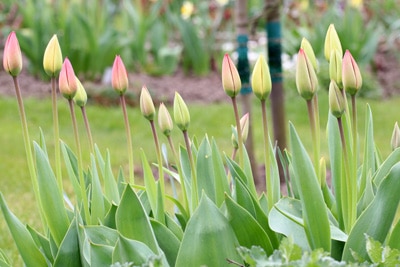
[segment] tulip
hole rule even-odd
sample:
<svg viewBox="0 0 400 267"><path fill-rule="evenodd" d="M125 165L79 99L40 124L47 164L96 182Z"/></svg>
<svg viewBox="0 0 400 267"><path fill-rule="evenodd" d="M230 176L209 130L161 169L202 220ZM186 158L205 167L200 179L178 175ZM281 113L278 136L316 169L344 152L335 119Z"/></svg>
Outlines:
<svg viewBox="0 0 400 267"><path fill-rule="evenodd" d="M329 105L331 114L337 118L341 117L345 110L345 101L342 94L339 89L335 81L331 80L329 88Z"/></svg>
<svg viewBox="0 0 400 267"><path fill-rule="evenodd" d="M4 70L10 74L12 76L16 77L21 72L22 68L22 56L18 40L14 31L12 31L8 36L5 44L3 58L3 64Z"/></svg>
<svg viewBox="0 0 400 267"><path fill-rule="evenodd" d="M159 107L158 118L158 120L159 126L164 135L168 137L170 134L173 128L173 123L169 112L165 105L162 102Z"/></svg>
<svg viewBox="0 0 400 267"><path fill-rule="evenodd" d="M62 65L62 54L60 46L58 40L57 35L53 35L53 36L49 42L45 50L43 60L43 66L46 73L48 75L51 77L56 77L59 73L61 69Z"/></svg>
<svg viewBox="0 0 400 267"><path fill-rule="evenodd" d="M188 1L184 1L183 5L181 7L181 14L182 18L186 20L186 19L190 18L194 11L194 4L192 2Z"/></svg>
<svg viewBox="0 0 400 267"><path fill-rule="evenodd" d="M271 91L272 86L271 83L271 79L270 75L269 68L264 57L265 56L260 55L255 64L252 75L252 88L254 93L260 100L264 100L267 99Z"/></svg>
<svg viewBox="0 0 400 267"><path fill-rule="evenodd" d="M143 86L142 89L140 97L140 109L143 116L147 119L151 121L154 120L155 110L154 104L151 96L146 86Z"/></svg>
<svg viewBox="0 0 400 267"><path fill-rule="evenodd" d="M120 95L123 95L126 91L128 87L128 77L126 69L124 64L120 56L118 55L117 55L114 61L112 71L112 86L116 92L117 91Z"/></svg>
<svg viewBox="0 0 400 267"><path fill-rule="evenodd" d="M72 66L68 58L66 58L62 66L59 77L59 89L63 96L69 100L72 100L75 95L78 88L78 85L76 77Z"/></svg>
<svg viewBox="0 0 400 267"><path fill-rule="evenodd" d="M237 69L235 65L231 59L228 54L225 54L222 64L222 82L223 88L227 95L231 97L234 97L240 92L241 88L241 80Z"/></svg>
<svg viewBox="0 0 400 267"><path fill-rule="evenodd" d="M394 150L399 147L400 147L400 129L397 122L396 122L394 126L394 127L391 140L391 144L392 150Z"/></svg>
<svg viewBox="0 0 400 267"><path fill-rule="evenodd" d="M342 57L339 51L337 50L332 50L331 53L329 64L329 71L330 79L335 81L338 86L340 86L342 83Z"/></svg>
<svg viewBox="0 0 400 267"><path fill-rule="evenodd" d="M174 103L173 107L174 117L175 123L177 124L178 128L182 130L183 131L187 131L188 128L190 123L190 115L187 106L182 98L179 93L175 92Z"/></svg>
<svg viewBox="0 0 400 267"><path fill-rule="evenodd" d="M331 51L336 50L338 50L340 55L344 54L343 53L342 47L340 41L340 40L333 24L330 24L329 28L328 28L325 40L324 50L324 54L327 61L329 61L331 56Z"/></svg>
<svg viewBox="0 0 400 267"><path fill-rule="evenodd" d="M296 84L299 94L306 100L311 100L317 90L318 86L318 80L315 71L304 50L300 48L298 55L297 61L296 74Z"/></svg>
<svg viewBox="0 0 400 267"><path fill-rule="evenodd" d="M77 86L77 90L75 95L73 99L76 104L81 107L83 107L86 105L87 101L87 94L82 84L78 78L76 77Z"/></svg>
<svg viewBox="0 0 400 267"><path fill-rule="evenodd" d="M319 69L316 57L312 47L308 40L305 38L303 38L301 43L300 48L302 48L306 54L308 58L312 64L316 72L318 72Z"/></svg>
<svg viewBox="0 0 400 267"><path fill-rule="evenodd" d="M354 95L358 92L362 85L362 79L360 71L358 66L356 62L349 51L347 50L346 50L342 63L342 77L343 87L349 94L353 96Z"/></svg>
<svg viewBox="0 0 400 267"><path fill-rule="evenodd" d="M241 133L238 133L236 127L234 127L234 131L237 133L233 133L231 138L233 146L237 149L238 147L238 134L241 134L243 139L243 142L246 142L248 136L249 128L249 113L246 113L240 120L241 129Z"/></svg>

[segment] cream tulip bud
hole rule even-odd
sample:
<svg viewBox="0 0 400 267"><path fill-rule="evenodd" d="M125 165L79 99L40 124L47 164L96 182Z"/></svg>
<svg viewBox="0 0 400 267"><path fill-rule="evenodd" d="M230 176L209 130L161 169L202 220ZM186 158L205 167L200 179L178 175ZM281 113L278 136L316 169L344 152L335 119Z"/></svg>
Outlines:
<svg viewBox="0 0 400 267"><path fill-rule="evenodd" d="M62 54L60 46L58 40L57 35L53 35L53 36L50 40L45 50L43 60L43 66L46 73L48 75L51 77L56 77L59 73L61 69L62 65Z"/></svg>
<svg viewBox="0 0 400 267"><path fill-rule="evenodd" d="M341 86L342 82L342 56L338 50L332 50L331 53L331 55L329 63L329 71L330 79L335 81L338 86Z"/></svg>
<svg viewBox="0 0 400 267"><path fill-rule="evenodd" d="M240 119L240 123L242 138L243 142L246 142L248 136L249 128L249 113L247 113ZM232 141L233 146L237 149L238 147L238 134L241 134L237 132L237 128L232 126L233 127L232 131L233 131L231 139Z"/></svg>
<svg viewBox="0 0 400 267"><path fill-rule="evenodd" d="M334 50L338 50L341 56L343 53L343 52L340 40L338 35L333 24L329 24L331 25L328 28L327 33L325 38L324 53L326 60L329 61L331 56L331 51Z"/></svg>
<svg viewBox="0 0 400 267"><path fill-rule="evenodd" d="M296 74L296 84L299 94L306 100L311 100L317 90L318 86L318 80L315 71L304 50L300 48L298 55L297 61Z"/></svg>
<svg viewBox="0 0 400 267"><path fill-rule="evenodd" d="M260 100L264 100L268 98L270 94L272 86L271 82L271 78L269 68L265 59L264 56L260 55L255 64L252 75L251 81L252 85L252 89L254 93Z"/></svg>
<svg viewBox="0 0 400 267"><path fill-rule="evenodd" d="M174 102L173 106L174 118L175 122L180 130L185 131L188 129L190 122L190 116L188 108L183 99L180 95L179 93L175 92Z"/></svg>
<svg viewBox="0 0 400 267"><path fill-rule="evenodd" d="M86 105L87 101L87 94L82 84L78 78L76 77L77 86L77 90L75 95L73 98L74 101L78 106L83 107Z"/></svg>
<svg viewBox="0 0 400 267"><path fill-rule="evenodd" d="M153 121L154 119L155 113L155 109L153 101L151 96L146 86L143 86L142 89L140 97L140 109L143 116L150 121Z"/></svg>
<svg viewBox="0 0 400 267"><path fill-rule="evenodd" d="M159 107L158 114L158 123L161 130L166 137L170 136L170 134L173 128L173 124L172 119L168 110L164 104L162 102Z"/></svg>
<svg viewBox="0 0 400 267"><path fill-rule="evenodd" d="M345 110L345 101L343 96L335 81L331 80L329 87L329 105L331 114L337 118L341 117Z"/></svg>
<svg viewBox="0 0 400 267"><path fill-rule="evenodd" d="M308 59L309 59L315 70L317 73L319 70L319 68L317 60L313 49L311 45L307 39L305 38L303 38L301 43L300 48L302 48L306 54Z"/></svg>

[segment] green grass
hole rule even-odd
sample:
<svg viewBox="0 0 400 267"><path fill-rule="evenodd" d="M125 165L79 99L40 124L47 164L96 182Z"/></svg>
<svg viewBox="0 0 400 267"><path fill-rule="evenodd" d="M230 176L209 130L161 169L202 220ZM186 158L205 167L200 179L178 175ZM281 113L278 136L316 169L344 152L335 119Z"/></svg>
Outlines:
<svg viewBox="0 0 400 267"><path fill-rule="evenodd" d="M40 229L39 215L37 211L27 167L17 104L14 98L0 98L0 171L0 190L4 195L12 211L19 217L21 221L34 227ZM119 166L123 166L126 174L128 161L124 126L120 107L108 107L94 106L89 103L87 111L91 126L94 140L98 145L101 151L105 154L106 149L110 149L112 163L116 173ZM190 136L196 136L200 142L205 134L216 139L220 149L230 155L232 151L230 138L231 134L230 125L234 122L232 109L228 101L224 103L206 105L194 104L189 104L191 123L189 130ZM400 98L387 100L358 100L359 127L360 141L364 135L364 116L366 102L370 103L374 116L375 141L384 158L390 153L390 140L394 123L397 119L398 109ZM46 139L50 159L54 159L51 103L50 99L41 99L31 98L25 100L25 106L30 133L33 140L39 140L39 128L43 129ZM129 114L132 130L135 167L140 169L139 149L143 148L150 162L157 162L149 124L141 115L137 108L130 108ZM305 102L294 92L287 89L286 114L287 120L293 122L306 148L311 151L312 145ZM75 146L70 116L66 102L60 98L59 103L60 137L75 151ZM257 100L253 101L253 123L256 157L260 163L263 159L262 146L261 115ZM14 262L20 263L14 244L2 216L0 216L0 246ZM319 94L321 121L321 146L322 154L328 158L325 127L328 108L326 91L321 90ZM77 111L85 166L89 161L88 153L89 149L79 109ZM179 131L175 128L172 134L176 145L183 144L183 139ZM66 191L70 192L69 180L65 178ZM167 140L160 135L161 143ZM272 126L269 119L270 130Z"/></svg>

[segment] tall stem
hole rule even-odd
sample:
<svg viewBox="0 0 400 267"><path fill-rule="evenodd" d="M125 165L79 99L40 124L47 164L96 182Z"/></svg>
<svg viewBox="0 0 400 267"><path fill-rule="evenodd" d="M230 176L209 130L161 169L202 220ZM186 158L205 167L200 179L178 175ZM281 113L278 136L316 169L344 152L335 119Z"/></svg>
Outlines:
<svg viewBox="0 0 400 267"><path fill-rule="evenodd" d="M236 97L231 97L232 101L234 112L236 124L236 129L238 129L237 133L238 137L238 148L239 160L239 164L243 169L244 163L244 159L243 144L243 140L240 122L240 119L238 110Z"/></svg>
<svg viewBox="0 0 400 267"><path fill-rule="evenodd" d="M356 171L357 167L358 147L357 142L357 119L356 100L355 95L353 95L351 96L352 106L352 128L353 146L353 161L354 165L353 167Z"/></svg>
<svg viewBox="0 0 400 267"><path fill-rule="evenodd" d="M86 111L85 106L82 106L81 109L82 114L86 130L90 147L91 153L94 153L94 145L90 127L89 120L88 120Z"/></svg>
<svg viewBox="0 0 400 267"><path fill-rule="evenodd" d="M356 198L354 198L354 191L355 185L353 181L354 180L352 176L350 171L348 151L347 150L343 126L341 118L338 118L338 123L340 134L342 145L343 155L344 161L343 159L344 169L345 173L344 178L346 184L344 188L344 192L342 192L342 195L345 195L341 202L347 205L343 207L343 217L345 229L345 232L348 233L352 227L356 219Z"/></svg>
<svg viewBox="0 0 400 267"><path fill-rule="evenodd" d="M191 185L192 190L191 195L192 195L191 200L191 211L194 211L198 204L198 192L197 179L195 167L195 164L192 153L191 146L187 131L185 130L184 129L183 134L187 151L189 158L191 169L191 175L192 187Z"/></svg>
<svg viewBox="0 0 400 267"><path fill-rule="evenodd" d="M319 163L319 130L318 132L316 128L320 126L316 124L315 107L315 106L312 99L311 100L307 100L307 106L310 123L311 133L313 145L313 149L314 165L315 172L318 178L319 183L321 184L321 178L319 177L320 173L319 168L320 170Z"/></svg>
<svg viewBox="0 0 400 267"><path fill-rule="evenodd" d="M134 184L134 167L133 156L132 143L130 127L128 117L127 111L125 98L124 95L121 95L120 98L121 105L123 113L125 126L126 131L126 135L128 147L128 153L129 167L129 171L130 183L133 184Z"/></svg>
<svg viewBox="0 0 400 267"><path fill-rule="evenodd" d="M82 205L84 209L84 217L87 223L89 223L90 216L89 211L89 206L88 199L86 191L86 185L84 177L83 168L82 158L82 154L80 142L79 135L76 118L74 107L74 103L72 99L68 100L71 116L71 118L73 126L74 134L77 149L78 167L78 175L81 191L81 197Z"/></svg>
<svg viewBox="0 0 400 267"><path fill-rule="evenodd" d="M264 148L265 170L265 175L267 191L268 207L270 211L275 203L273 199L274 194L273 190L273 184L271 179L270 158L270 145L269 141L270 139L269 135L267 118L266 107L266 101L261 99L262 119L263 128Z"/></svg>
<svg viewBox="0 0 400 267"><path fill-rule="evenodd" d="M56 77L53 76L51 79L51 84L52 90L51 88L52 102L53 122L54 142L55 148L54 146L55 152L55 164L56 176L60 192L62 192L62 178L61 163L60 142L59 130L58 113L57 100L56 81Z"/></svg>

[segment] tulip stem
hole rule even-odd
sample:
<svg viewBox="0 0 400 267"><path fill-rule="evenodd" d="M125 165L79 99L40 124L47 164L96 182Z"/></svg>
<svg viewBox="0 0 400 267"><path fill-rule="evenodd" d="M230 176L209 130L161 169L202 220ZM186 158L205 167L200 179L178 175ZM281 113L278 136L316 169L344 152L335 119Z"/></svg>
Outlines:
<svg viewBox="0 0 400 267"><path fill-rule="evenodd" d="M134 167L133 156L132 143L130 127L128 117L127 111L125 98L124 95L120 95L120 100L124 118L125 127L126 131L126 135L128 147L128 152L129 168L129 172L130 182L133 186L134 182Z"/></svg>
<svg viewBox="0 0 400 267"><path fill-rule="evenodd" d="M242 169L244 166L244 161L243 144L242 129L240 123L240 119L239 114L236 97L231 97L232 102L233 106L236 124L237 133L238 139L239 164Z"/></svg>
<svg viewBox="0 0 400 267"><path fill-rule="evenodd" d="M89 223L90 216L89 212L89 208L88 197L86 193L86 185L83 171L82 154L80 142L79 135L76 118L74 106L74 103L72 99L68 99L69 106L71 115L71 118L73 126L74 134L77 149L78 169L78 176L80 185L81 193L81 199L84 210L84 217L87 223Z"/></svg>
<svg viewBox="0 0 400 267"><path fill-rule="evenodd" d="M353 140L353 151L354 151L353 155L354 169L357 169L357 159L358 155L357 135L357 116L356 103L356 99L355 95L351 95L352 109L352 122Z"/></svg>
<svg viewBox="0 0 400 267"><path fill-rule="evenodd" d="M194 211L198 204L198 189L196 173L195 167L195 163L193 158L191 146L187 130L182 130L183 134L187 151L190 163L191 169L191 179L192 187L191 185L192 190L191 195L191 211Z"/></svg>
<svg viewBox="0 0 400 267"><path fill-rule="evenodd" d="M321 185L320 171L319 164L319 151L320 147L319 142L319 131L316 129L319 128L319 123L317 126L317 120L315 104L314 100L316 96L314 96L312 100L307 100L307 106L310 123L311 133L313 145L314 168L318 179L319 184Z"/></svg>
<svg viewBox="0 0 400 267"><path fill-rule="evenodd" d="M267 100L263 99L261 100L262 118L263 129L264 147L265 171L265 174L268 204L268 209L271 210L274 204L274 196L276 192L273 192L274 189L271 177L270 150L270 139L269 135L267 118L266 105L266 101Z"/></svg>
<svg viewBox="0 0 400 267"><path fill-rule="evenodd" d="M95 154L94 153L94 145L91 130L89 122L87 115L85 106L83 106L81 107L82 117L83 117L86 130L90 147L91 153Z"/></svg>
<svg viewBox="0 0 400 267"><path fill-rule="evenodd" d="M51 90L52 100L53 122L54 139L55 151L55 167L57 180L60 192L64 191L63 190L62 181L61 161L60 142L59 130L58 111L57 100L56 81L56 77L52 76L51 79L51 85L52 89Z"/></svg>

